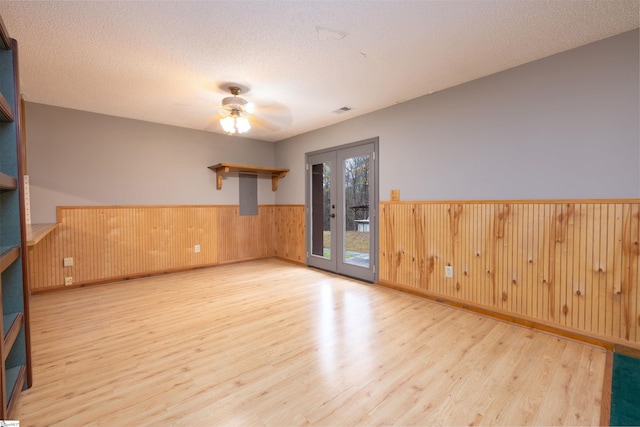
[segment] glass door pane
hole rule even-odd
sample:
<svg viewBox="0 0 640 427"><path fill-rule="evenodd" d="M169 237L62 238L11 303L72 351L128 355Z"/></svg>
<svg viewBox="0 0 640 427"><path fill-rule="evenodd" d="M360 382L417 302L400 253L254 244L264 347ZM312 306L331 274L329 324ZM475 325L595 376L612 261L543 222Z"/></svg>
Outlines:
<svg viewBox="0 0 640 427"><path fill-rule="evenodd" d="M331 229L332 225L331 192L331 164L326 162L311 164L311 192L312 214L311 216L312 234L311 238L312 248L311 254L329 259L332 259L331 246L332 240Z"/></svg>
<svg viewBox="0 0 640 427"><path fill-rule="evenodd" d="M366 268L370 268L370 220L369 209L370 197L369 193L370 175L370 161L371 155L366 154L345 158L343 162L344 179L343 184L343 209L342 234L343 240L342 245L343 262L349 264Z"/></svg>

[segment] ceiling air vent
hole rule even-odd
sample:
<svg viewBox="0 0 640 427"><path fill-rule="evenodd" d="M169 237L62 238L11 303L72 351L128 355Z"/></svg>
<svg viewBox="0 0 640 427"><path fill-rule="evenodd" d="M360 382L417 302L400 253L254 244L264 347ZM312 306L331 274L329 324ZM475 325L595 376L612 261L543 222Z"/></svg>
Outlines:
<svg viewBox="0 0 640 427"><path fill-rule="evenodd" d="M351 110L352 110L352 108L348 106L344 106L336 110L334 110L334 113L339 114L343 114L341 113L347 112Z"/></svg>

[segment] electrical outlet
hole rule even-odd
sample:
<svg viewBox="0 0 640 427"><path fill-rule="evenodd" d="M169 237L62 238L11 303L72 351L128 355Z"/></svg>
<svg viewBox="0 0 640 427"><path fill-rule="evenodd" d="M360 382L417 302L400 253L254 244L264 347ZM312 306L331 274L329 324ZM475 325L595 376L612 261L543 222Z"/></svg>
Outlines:
<svg viewBox="0 0 640 427"><path fill-rule="evenodd" d="M73 280L72 277L65 277L65 285L71 285L73 284Z"/></svg>
<svg viewBox="0 0 640 427"><path fill-rule="evenodd" d="M194 251L195 253L199 253L200 251L200 245L195 245L194 247Z"/></svg>
<svg viewBox="0 0 640 427"><path fill-rule="evenodd" d="M451 266L445 266L445 277L448 278L453 278L453 267Z"/></svg>
<svg viewBox="0 0 640 427"><path fill-rule="evenodd" d="M73 258L71 257L65 257L63 260L63 266L65 267L69 267L73 266Z"/></svg>

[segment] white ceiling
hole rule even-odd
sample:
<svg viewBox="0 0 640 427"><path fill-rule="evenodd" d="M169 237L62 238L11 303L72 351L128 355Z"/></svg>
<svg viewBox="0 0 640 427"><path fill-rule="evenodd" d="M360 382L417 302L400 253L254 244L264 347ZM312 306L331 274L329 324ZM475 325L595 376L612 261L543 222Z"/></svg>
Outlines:
<svg viewBox="0 0 640 427"><path fill-rule="evenodd" d="M215 119L224 92L219 87L225 82L235 82L249 88L243 97L257 105L256 114L266 126L256 126L245 136L268 141L281 140L601 39L639 27L639 0L610 0L336 1L274 1L140 2L65 2L43 1L0 2L0 13L11 36L19 42L21 88L27 101L202 130L224 133ZM333 112L345 105L353 110L339 114Z"/></svg>

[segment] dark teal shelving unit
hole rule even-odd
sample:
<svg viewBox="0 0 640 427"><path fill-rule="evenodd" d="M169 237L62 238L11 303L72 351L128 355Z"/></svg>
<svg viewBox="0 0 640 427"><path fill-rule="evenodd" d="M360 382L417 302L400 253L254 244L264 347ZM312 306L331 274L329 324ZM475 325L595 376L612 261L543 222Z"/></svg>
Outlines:
<svg viewBox="0 0 640 427"><path fill-rule="evenodd" d="M0 341L0 353L2 357L2 368L0 372L1 393L0 420L11 419L12 411L22 390L31 386L31 366L28 306L29 296L26 267L26 236L24 214L24 183L22 167L23 163L22 122L20 103L17 42L9 37L0 17L0 283L1 313L3 337Z"/></svg>

